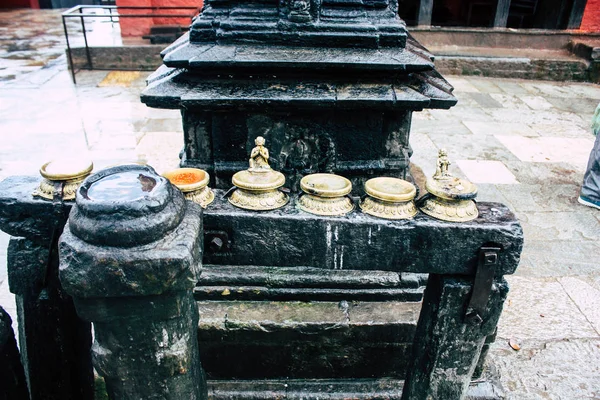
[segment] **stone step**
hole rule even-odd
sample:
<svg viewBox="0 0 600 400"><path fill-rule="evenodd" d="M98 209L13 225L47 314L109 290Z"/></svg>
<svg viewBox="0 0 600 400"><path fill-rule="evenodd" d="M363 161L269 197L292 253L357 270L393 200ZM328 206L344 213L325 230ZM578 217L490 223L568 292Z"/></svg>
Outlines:
<svg viewBox="0 0 600 400"><path fill-rule="evenodd" d="M273 399L286 400L400 400L404 381L395 379L385 378L379 379L325 380L270 380L224 381L208 380L209 400L269 400ZM467 393L466 400L492 400L505 398L503 391L490 380L471 382Z"/></svg>
<svg viewBox="0 0 600 400"><path fill-rule="evenodd" d="M432 46L428 49L435 55L435 64L438 71L443 74L468 75L508 78L534 79L563 81L590 81L590 61L572 54L567 49L553 50L540 49L512 48L463 47L448 45L445 46Z"/></svg>
<svg viewBox="0 0 600 400"><path fill-rule="evenodd" d="M379 271L341 270L331 270L320 268L298 267L289 267L223 266L204 265L198 284L194 291L196 300L248 300L311 301L358 301L362 300L375 301L390 300L421 301L427 274L402 273Z"/></svg>
<svg viewBox="0 0 600 400"><path fill-rule="evenodd" d="M298 379L333 378L370 378L384 376L403 378L406 372L416 325L421 306L420 302L296 302L244 301L199 301L199 338L201 359L209 379L223 379L294 378Z"/></svg>

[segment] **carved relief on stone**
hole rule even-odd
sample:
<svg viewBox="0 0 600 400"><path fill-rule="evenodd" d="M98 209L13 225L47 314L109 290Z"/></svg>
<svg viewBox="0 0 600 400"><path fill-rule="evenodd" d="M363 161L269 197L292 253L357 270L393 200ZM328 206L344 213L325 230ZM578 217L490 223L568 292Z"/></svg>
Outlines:
<svg viewBox="0 0 600 400"><path fill-rule="evenodd" d="M288 19L293 22L308 22L312 20L311 12L311 4L310 0L288 0L288 8L289 12L288 15Z"/></svg>
<svg viewBox="0 0 600 400"><path fill-rule="evenodd" d="M287 176L290 188L295 192L298 190L301 178L306 175L318 172L332 172L336 163L336 153L334 141L327 135L321 132L316 132L318 128L306 126L301 126L290 124L286 133L286 137L280 152L279 160L282 172Z"/></svg>

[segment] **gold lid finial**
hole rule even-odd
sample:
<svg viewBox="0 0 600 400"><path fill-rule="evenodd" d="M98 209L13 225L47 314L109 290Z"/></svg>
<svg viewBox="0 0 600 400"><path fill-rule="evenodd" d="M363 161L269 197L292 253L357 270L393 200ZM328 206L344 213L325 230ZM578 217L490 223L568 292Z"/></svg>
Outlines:
<svg viewBox="0 0 600 400"><path fill-rule="evenodd" d="M439 180L453 177L448 170L451 163L447 156L447 151L444 149L440 149L438 153L437 166L435 174L433 175L433 179Z"/></svg>

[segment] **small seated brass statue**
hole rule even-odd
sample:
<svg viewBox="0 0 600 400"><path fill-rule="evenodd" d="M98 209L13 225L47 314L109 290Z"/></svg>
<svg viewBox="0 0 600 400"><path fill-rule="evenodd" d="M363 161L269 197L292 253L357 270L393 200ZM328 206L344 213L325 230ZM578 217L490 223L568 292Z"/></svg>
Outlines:
<svg viewBox="0 0 600 400"><path fill-rule="evenodd" d="M269 159L269 153L268 149L264 146L265 140L262 136L258 136L255 140L256 147L253 148L250 155L249 166L249 171L255 172L259 172L272 169L271 168L268 161Z"/></svg>

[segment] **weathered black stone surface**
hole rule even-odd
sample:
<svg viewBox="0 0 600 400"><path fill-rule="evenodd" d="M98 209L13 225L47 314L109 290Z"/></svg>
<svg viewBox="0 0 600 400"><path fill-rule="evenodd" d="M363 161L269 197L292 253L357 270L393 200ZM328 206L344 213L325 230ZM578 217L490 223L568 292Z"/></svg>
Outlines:
<svg viewBox="0 0 600 400"><path fill-rule="evenodd" d="M152 167L136 165L124 165L97 172L86 179L77 191L76 200L78 206L72 209L69 219L69 229L77 236L89 243L121 247L137 246L155 241L179 225L184 215L185 201L180 191L174 189L167 179L156 174ZM134 186L123 188L123 184L109 182L102 194L95 194L94 186L111 179L116 181L117 174L132 174ZM95 199L94 196L102 196L102 200ZM128 190L135 194L127 195Z"/></svg>
<svg viewBox="0 0 600 400"><path fill-rule="evenodd" d="M475 272L479 248L485 244L495 243L503 249L499 256L499 267L496 272L498 276L513 273L518 263L523 243L522 229L515 216L503 205L496 203L478 203L479 217L473 221L465 223L453 223L436 220L420 213L413 220L393 221L380 219L355 211L343 217L324 217L301 212L294 207L294 199L285 207L273 211L257 213L235 208L218 194L215 201L207 211L204 218L206 231L223 231L227 233L231 242L228 251L207 252L204 259L207 264L229 265L304 266L332 269L382 270L387 271L471 275Z"/></svg>
<svg viewBox="0 0 600 400"><path fill-rule="evenodd" d="M199 274L201 249L201 241L197 240L198 232L202 226L201 212L196 205L188 203L181 224L175 229L167 234L158 244L154 242L135 247L125 248L92 245L80 239L67 226L61 238L60 248L61 260L60 277L65 290L76 298L91 298L159 295L168 292L193 288Z"/></svg>
<svg viewBox="0 0 600 400"><path fill-rule="evenodd" d="M76 202L60 242L60 277L66 291L73 295L78 315L94 323L95 339L92 349L94 367L105 379L109 396L114 399L141 399L204 400L207 396L204 374L200 363L197 336L198 312L191 290L196 284L202 257L202 209L198 204L181 200L183 196L151 168L142 166L112 167L86 179L78 190ZM119 189L135 188L134 193L129 195L113 191L112 182L121 182ZM153 229L152 233L140 232L140 226Z"/></svg>
<svg viewBox="0 0 600 400"><path fill-rule="evenodd" d="M294 0L286 1L272 0L257 2L208 0L202 14L194 20L190 29L192 42L216 42L220 43L241 42L258 42L281 43L304 46L331 46L370 47L375 48L385 46L404 47L407 34L405 24L398 16L398 2L394 0L344 0L302 1Z"/></svg>
<svg viewBox="0 0 600 400"><path fill-rule="evenodd" d="M9 243L7 258L9 289L15 294L19 319L19 329L22 357L32 399L93 399L93 374L89 350L91 345L91 326L77 317L72 300L63 290L58 279L58 262L56 241L63 227L72 202L57 203L35 198L31 195L42 177L9 177L0 183L0 229L14 236Z"/></svg>
<svg viewBox="0 0 600 400"><path fill-rule="evenodd" d="M11 176L0 182L0 229L9 234L16 237L25 237L29 239L43 243L48 243L57 220L57 216L54 212L56 206L50 201L33 197L32 194L37 187L42 178L33 176ZM68 201L64 203L65 212L68 212L73 203Z"/></svg>
<svg viewBox="0 0 600 400"><path fill-rule="evenodd" d="M200 315L199 336L202 359L209 378L219 379L300 378L314 379L333 378L366 378L386 376L404 377L408 363L417 318L420 307L419 302L272 302L232 301L198 301Z"/></svg>
<svg viewBox="0 0 600 400"><path fill-rule="evenodd" d="M12 321L10 317L2 307L0 307L0 400L27 400L29 399L24 372L12 327Z"/></svg>
<svg viewBox="0 0 600 400"><path fill-rule="evenodd" d="M286 400L339 400L343 399L362 400L401 400L404 381L391 378L380 378L378 379L359 379L337 380L326 379L312 380L293 379L271 380L214 380L208 381L210 400L267 400L271 399ZM469 387L466 399L471 400L494 400L503 399L502 393L494 389L486 382L474 382Z"/></svg>
<svg viewBox="0 0 600 400"><path fill-rule="evenodd" d="M332 270L304 267L267 267L243 266L204 265L198 284L194 291L194 295L197 300L246 300L319 301L356 301L363 300L372 301L389 300L420 301L427 275L378 271Z"/></svg>
<svg viewBox="0 0 600 400"><path fill-rule="evenodd" d="M55 249L48 261L48 248L23 238L11 238L8 249L9 288L16 294L17 309L19 317L19 334L25 369L28 375L29 386L32 399L93 399L93 374L90 355L91 339L91 326L77 317L72 298L63 290L58 279L58 257Z"/></svg>

